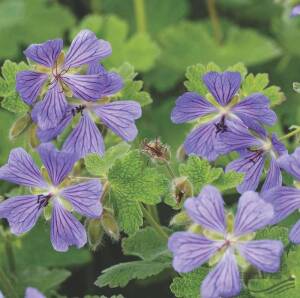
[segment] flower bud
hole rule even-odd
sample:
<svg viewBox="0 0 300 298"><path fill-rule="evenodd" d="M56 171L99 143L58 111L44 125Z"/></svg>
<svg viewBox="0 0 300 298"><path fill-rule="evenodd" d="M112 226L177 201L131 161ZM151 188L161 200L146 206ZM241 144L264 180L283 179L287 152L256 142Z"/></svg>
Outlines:
<svg viewBox="0 0 300 298"><path fill-rule="evenodd" d="M189 181L187 177L178 177L172 180L172 194L174 198L178 205L183 202L186 198L191 197L193 194L193 189L192 185Z"/></svg>
<svg viewBox="0 0 300 298"><path fill-rule="evenodd" d="M17 119L12 125L9 132L9 138L10 140L14 140L17 137L24 132L24 131L29 125L31 121L31 118L29 114L27 113Z"/></svg>
<svg viewBox="0 0 300 298"><path fill-rule="evenodd" d="M183 226L191 224L192 221L191 220L185 211L183 211L178 213L171 219L170 224L172 226Z"/></svg>
<svg viewBox="0 0 300 298"><path fill-rule="evenodd" d="M35 148L40 144L39 140L37 136L37 128L36 124L32 124L29 128L28 134L29 142L30 146L34 149Z"/></svg>
<svg viewBox="0 0 300 298"><path fill-rule="evenodd" d="M176 156L177 160L181 162L183 162L187 160L188 155L186 153L183 145L179 145L181 146L177 149Z"/></svg>
<svg viewBox="0 0 300 298"><path fill-rule="evenodd" d="M104 210L102 215L101 218L101 223L104 230L106 234L110 236L113 240L118 241L119 241L120 237L120 232L118 224L115 218L112 213L107 210Z"/></svg>
<svg viewBox="0 0 300 298"><path fill-rule="evenodd" d="M104 234L104 230L101 224L101 219L99 218L93 218L95 219L90 219L86 220L85 224L87 232L88 237L88 241L89 245L93 251L96 251L97 247L98 248L102 241Z"/></svg>
<svg viewBox="0 0 300 298"><path fill-rule="evenodd" d="M154 161L162 162L166 162L170 161L171 155L171 153L169 147L161 142L159 138L154 139L156 140L150 140L150 141L146 139L141 143L141 152L148 156L149 157Z"/></svg>

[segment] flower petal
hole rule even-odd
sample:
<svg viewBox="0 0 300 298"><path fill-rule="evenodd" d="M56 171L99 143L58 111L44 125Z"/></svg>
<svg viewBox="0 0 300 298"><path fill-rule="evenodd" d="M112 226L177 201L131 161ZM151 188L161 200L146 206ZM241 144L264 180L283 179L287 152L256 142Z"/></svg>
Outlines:
<svg viewBox="0 0 300 298"><path fill-rule="evenodd" d="M104 124L108 127L115 133L126 141L133 141L138 133L134 120L140 118L142 113L140 104L134 101L117 101L111 103L97 106L94 111Z"/></svg>
<svg viewBox="0 0 300 298"><path fill-rule="evenodd" d="M237 263L233 254L228 250L225 254L222 259L216 267L211 271L209 273L206 277L202 283L201 288L201 298L209 298L232 297L238 295L241 289L241 285L240 276Z"/></svg>
<svg viewBox="0 0 300 298"><path fill-rule="evenodd" d="M20 196L12 197L0 203L0 218L5 218L8 220L12 234L19 235L28 231L35 225L42 211L42 208L39 208L39 205L37 196L29 195Z"/></svg>
<svg viewBox="0 0 300 298"><path fill-rule="evenodd" d="M186 92L176 100L176 105L172 111L171 118L172 122L177 123L182 123L207 115L211 113L217 112L217 109L209 102L207 100L196 93L192 92Z"/></svg>
<svg viewBox="0 0 300 298"><path fill-rule="evenodd" d="M300 244L300 219L292 228L289 234L289 239L292 243L299 244Z"/></svg>
<svg viewBox="0 0 300 298"><path fill-rule="evenodd" d="M65 210L63 206L55 199L53 202L53 210L51 220L51 241L53 246L55 250L63 252L68 250L69 246L74 245L78 248L83 247L87 241L87 237L86 232L83 226L69 211Z"/></svg>
<svg viewBox="0 0 300 298"><path fill-rule="evenodd" d="M26 289L25 296L24 298L46 298L43 294L36 289L34 288L29 287Z"/></svg>
<svg viewBox="0 0 300 298"><path fill-rule="evenodd" d="M270 161L270 165L267 176L262 188L262 192L266 191L269 189L283 185L282 184L282 177L279 165L278 165L276 160L274 159L276 158L271 157Z"/></svg>
<svg viewBox="0 0 300 298"><path fill-rule="evenodd" d="M70 202L75 210L79 213L88 217L100 217L102 213L102 206L100 202L101 195L102 191L102 186L99 179L93 179L88 181L73 185L65 188L61 191L61 195Z"/></svg>
<svg viewBox="0 0 300 298"><path fill-rule="evenodd" d="M47 170L53 184L55 186L59 185L66 177L71 171L77 159L77 155L66 152L59 151L55 148L53 144L49 143L45 143L38 146L37 150L43 163Z"/></svg>
<svg viewBox="0 0 300 298"><path fill-rule="evenodd" d="M81 30L76 36L73 40L69 49L66 55L65 62L65 68L76 67L94 62L104 58L110 55L112 51L111 48L110 43L106 41L97 39L96 35L92 32L88 30Z"/></svg>
<svg viewBox="0 0 300 298"><path fill-rule="evenodd" d="M300 15L300 4L296 5L292 8L290 13L290 17L295 17Z"/></svg>
<svg viewBox="0 0 300 298"><path fill-rule="evenodd" d="M40 93L42 87L48 78L48 75L44 73L41 73L33 71L21 71L17 73L16 78L16 89L23 101L28 104L31 105L35 102L37 98Z"/></svg>
<svg viewBox="0 0 300 298"><path fill-rule="evenodd" d="M248 191L243 193L239 200L238 204L237 211L235 218L234 229L234 235L239 236L244 235L248 233L251 233L269 224L273 218L274 214L273 206L269 203L268 203L259 196L258 193L252 191Z"/></svg>
<svg viewBox="0 0 300 298"><path fill-rule="evenodd" d="M294 177L299 181L300 181L300 147L298 148L297 148L293 154L289 155L287 153L278 158L278 163L280 166L282 168Z"/></svg>
<svg viewBox="0 0 300 298"><path fill-rule="evenodd" d="M198 197L194 198L190 198L185 202L184 206L188 214L192 219L194 221L199 224L205 228L224 234L226 230L224 202L220 193L218 189L212 186L208 185L203 188Z"/></svg>
<svg viewBox="0 0 300 298"><path fill-rule="evenodd" d="M284 144L280 141L276 135L276 134L273 133L271 137L271 140L273 147L277 153L277 154L281 156L282 155L287 154L288 152Z"/></svg>
<svg viewBox="0 0 300 298"><path fill-rule="evenodd" d="M272 204L274 208L274 217L272 221L272 224L278 223L284 219L296 210L300 208L300 190L292 187L277 187L262 193L262 198L267 202Z"/></svg>
<svg viewBox="0 0 300 298"><path fill-rule="evenodd" d="M199 126L192 131L187 137L184 143L184 147L187 154L195 154L211 161L215 160L219 155L215 148L215 144L218 136L216 130L215 123L219 121L215 120L217 121L207 123Z"/></svg>
<svg viewBox="0 0 300 298"><path fill-rule="evenodd" d="M43 188L47 187L47 184L43 178L38 168L32 158L23 148L17 148L12 150L9 156L8 163L0 168L0 179L8 181L17 184L30 187L36 187Z"/></svg>
<svg viewBox="0 0 300 298"><path fill-rule="evenodd" d="M203 76L203 80L208 89L213 96L220 105L225 106L230 102L233 97L238 91L240 87L241 83L241 76L239 72L225 72L221 73L213 72L208 72Z"/></svg>
<svg viewBox="0 0 300 298"><path fill-rule="evenodd" d="M66 85L71 89L73 93L73 97L83 99L87 101L91 101L96 100L101 98L102 94L102 89L101 76L97 74L98 75L90 75L70 74L66 74L64 75L63 76L63 80Z"/></svg>
<svg viewBox="0 0 300 298"><path fill-rule="evenodd" d="M265 156L256 152L247 152L240 157L240 158L229 163L226 168L226 172L233 171L245 174L243 182L236 189L241 193L250 190L255 190L258 186L261 177L265 162Z"/></svg>
<svg viewBox="0 0 300 298"><path fill-rule="evenodd" d="M64 143L63 150L69 152L74 152L81 158L90 153L97 153L100 155L104 155L104 142L101 134L95 123L91 120L90 116L84 113L76 127L73 130Z"/></svg>
<svg viewBox="0 0 300 298"><path fill-rule="evenodd" d="M47 67L52 67L57 59L62 50L63 46L63 40L61 39L55 39L53 40L48 40L47 42L40 44L33 44L28 47L24 52L27 58L39 64L43 65Z"/></svg>
<svg viewBox="0 0 300 298"><path fill-rule="evenodd" d="M53 83L55 84L51 85L43 100L37 104L35 106L32 112L37 115L37 122L38 126L42 129L47 129L56 127L63 118L68 106L67 102L65 98L64 94L57 83Z"/></svg>
<svg viewBox="0 0 300 298"><path fill-rule="evenodd" d="M204 263L208 261L217 251L222 245L222 243L220 240L219 242L210 240L200 235L195 234L188 232L176 232L169 238L168 245L169 250L173 253L173 266L176 271L182 273L191 271L199 267Z"/></svg>
<svg viewBox="0 0 300 298"><path fill-rule="evenodd" d="M252 121L256 121L268 125L272 125L276 123L277 117L274 111L270 110L270 102L267 97L260 93L254 93L241 101L234 106L231 111L247 124L247 119L251 119Z"/></svg>
<svg viewBox="0 0 300 298"><path fill-rule="evenodd" d="M240 253L244 258L258 269L263 271L272 273L277 272L280 268L280 262L281 256L284 250L283 245L281 241L273 240L254 240L243 243L239 243L237 247Z"/></svg>

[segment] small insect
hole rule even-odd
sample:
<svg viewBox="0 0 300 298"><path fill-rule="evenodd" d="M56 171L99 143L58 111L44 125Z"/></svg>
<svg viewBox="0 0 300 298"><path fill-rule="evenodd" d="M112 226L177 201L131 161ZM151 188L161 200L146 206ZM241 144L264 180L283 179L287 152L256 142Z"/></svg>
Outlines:
<svg viewBox="0 0 300 298"><path fill-rule="evenodd" d="M154 139L156 140L150 140L144 139L141 144L141 152L142 152L154 159L154 160L167 161L170 159L170 154L168 146L162 144L159 138Z"/></svg>
<svg viewBox="0 0 300 298"><path fill-rule="evenodd" d="M215 124L214 124L216 128L216 134L220 133L220 132L222 133L228 130L226 129L228 128L226 124L225 123L225 116L222 116L221 121L219 123Z"/></svg>
<svg viewBox="0 0 300 298"><path fill-rule="evenodd" d="M37 203L39 204L38 208L40 209L47 206L52 196L52 194L47 194L49 195L38 195L37 198Z"/></svg>
<svg viewBox="0 0 300 298"><path fill-rule="evenodd" d="M83 115L83 111L86 107L86 105L82 104L84 105L75 106L77 107L72 108L72 111L71 109L73 117L77 114L80 113L82 117Z"/></svg>

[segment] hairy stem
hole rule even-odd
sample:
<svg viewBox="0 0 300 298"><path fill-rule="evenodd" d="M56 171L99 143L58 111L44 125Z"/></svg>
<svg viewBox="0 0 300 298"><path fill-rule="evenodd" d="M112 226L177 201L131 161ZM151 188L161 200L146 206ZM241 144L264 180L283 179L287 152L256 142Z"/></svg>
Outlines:
<svg viewBox="0 0 300 298"><path fill-rule="evenodd" d="M5 297L18 298L17 293L16 293L14 288L11 282L2 269L1 267L0 269L0 287L3 292L5 296Z"/></svg>
<svg viewBox="0 0 300 298"><path fill-rule="evenodd" d="M144 0L134 0L134 8L136 24L137 32L141 33L146 32L146 20L145 9Z"/></svg>
<svg viewBox="0 0 300 298"><path fill-rule="evenodd" d="M16 264L13 250L10 239L8 237L5 242L5 250L7 258L8 264L9 269L12 274L15 274L16 272Z"/></svg>
<svg viewBox="0 0 300 298"><path fill-rule="evenodd" d="M168 161L164 161L166 162L164 163L172 179L173 177L173 179L176 178L176 176L173 170Z"/></svg>
<svg viewBox="0 0 300 298"><path fill-rule="evenodd" d="M279 140L284 140L289 138L295 135L300 133L300 127L298 127L289 133L279 138Z"/></svg>
<svg viewBox="0 0 300 298"><path fill-rule="evenodd" d="M220 25L220 23L216 7L215 2L215 0L207 0L207 6L209 15L212 25L214 36L215 39L218 45L219 44L220 46L222 39L222 33Z"/></svg>
<svg viewBox="0 0 300 298"><path fill-rule="evenodd" d="M140 205L142 210L143 214L144 217L151 226L156 230L159 235L165 239L167 239L169 238L168 234L164 231L161 225L160 226L144 206L142 204Z"/></svg>

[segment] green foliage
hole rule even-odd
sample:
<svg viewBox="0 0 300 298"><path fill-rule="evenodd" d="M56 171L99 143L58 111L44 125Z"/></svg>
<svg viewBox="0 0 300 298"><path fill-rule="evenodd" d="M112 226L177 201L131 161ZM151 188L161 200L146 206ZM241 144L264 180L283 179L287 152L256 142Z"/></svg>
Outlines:
<svg viewBox="0 0 300 298"><path fill-rule="evenodd" d="M6 60L1 68L2 76L0 79L0 97L2 98L1 103L1 107L13 113L22 113L27 112L29 108L21 99L18 94L16 90L16 74L20 71L29 69L29 66L23 62L18 64L13 62L9 60Z"/></svg>
<svg viewBox="0 0 300 298"><path fill-rule="evenodd" d="M142 213L139 204L139 202L152 205L160 202L162 196L168 192L168 181L164 175L160 173L157 169L145 167L144 161L138 151L131 151L121 159L116 161L113 167L109 170L108 177L113 194L112 199L119 224L122 230L129 234L136 232L138 228L142 223Z"/></svg>
<svg viewBox="0 0 300 298"><path fill-rule="evenodd" d="M159 48L153 39L146 33L136 33L129 37L128 36L128 27L127 23L115 15L111 15L103 17L96 15L89 15L84 18L79 25L79 26L72 30L72 37L82 29L89 29L96 33L97 37L107 40L111 43L113 50L112 56L105 60L104 64L109 67L116 67L125 62L129 62L139 71L147 71L153 67L159 54Z"/></svg>
<svg viewBox="0 0 300 298"><path fill-rule="evenodd" d="M116 159L120 158L126 154L129 150L130 149L130 145L125 142L121 142L121 143L111 147L108 149L103 157L101 157L97 154L90 154L86 156L84 160L86 168L91 175L105 177L107 174L109 170L113 165Z"/></svg>
<svg viewBox="0 0 300 298"><path fill-rule="evenodd" d="M103 296L99 296L93 295L94 296L88 295L83 297L86 298L109 298L109 297L105 296L101 295ZM124 296L120 295L114 295L110 297L110 298L124 298Z"/></svg>
<svg viewBox="0 0 300 298"><path fill-rule="evenodd" d="M200 286L202 281L208 273L208 269L203 267L200 268L190 273L183 274L179 277L175 277L173 280L172 285L171 283L170 288L175 297L182 298L199 298L200 292Z"/></svg>
<svg viewBox="0 0 300 298"><path fill-rule="evenodd" d="M170 263L161 261L134 261L132 262L122 263L111 267L103 271L96 281L95 284L100 287L108 286L112 288L119 287L125 287L128 283L130 281L134 279L144 279L158 274L164 270L170 267Z"/></svg>
<svg viewBox="0 0 300 298"><path fill-rule="evenodd" d="M271 226L273 227L268 227L264 229L258 231L256 235L256 239L261 240L259 239L263 239L280 240L286 246L289 242L288 236L289 230L288 228L280 226Z"/></svg>

